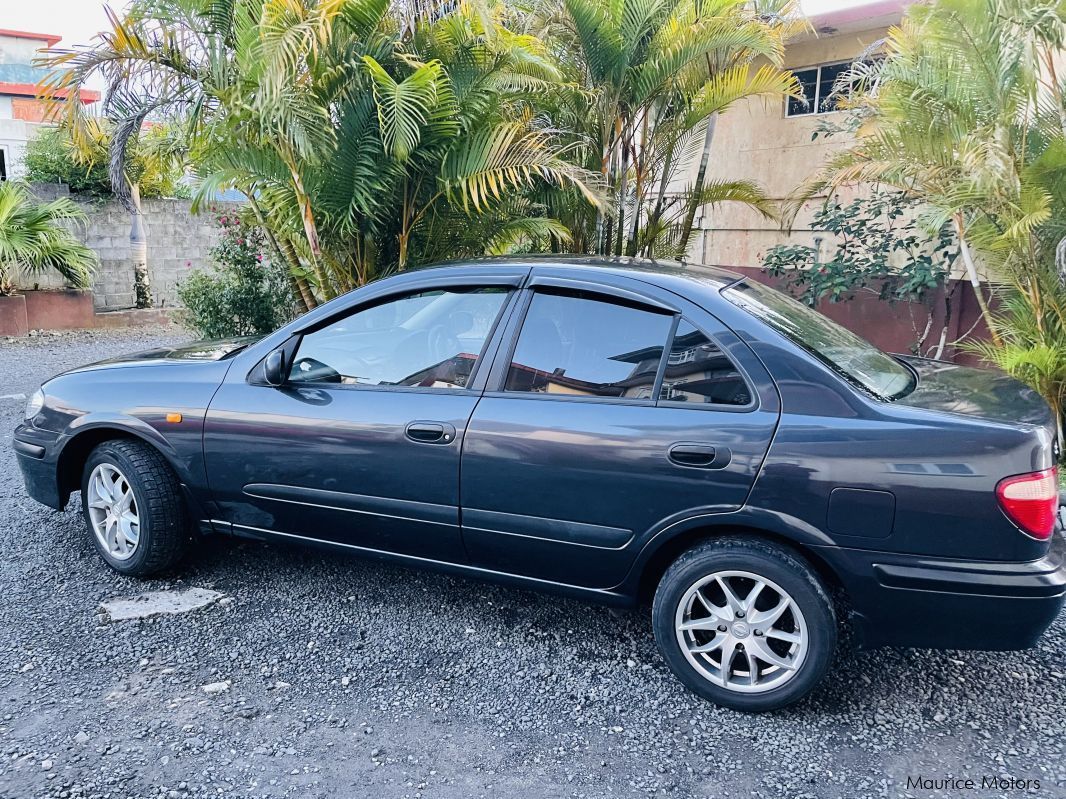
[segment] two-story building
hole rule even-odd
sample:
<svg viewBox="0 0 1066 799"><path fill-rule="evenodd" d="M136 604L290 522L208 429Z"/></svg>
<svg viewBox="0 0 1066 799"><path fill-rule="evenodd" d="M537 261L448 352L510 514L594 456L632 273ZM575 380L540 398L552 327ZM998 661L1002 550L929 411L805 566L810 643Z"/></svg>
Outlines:
<svg viewBox="0 0 1066 799"><path fill-rule="evenodd" d="M759 183L774 200L783 201L808 179L817 174L832 155L854 144L854 136L845 130L846 113L837 109L833 91L837 76L859 58L876 58L892 27L899 24L911 0L876 0L868 3L809 16L809 29L787 42L784 65L794 72L806 92L805 101L752 99L729 109L718 122L710 158L709 173L718 179L746 179ZM969 285L956 272L945 287L929 294L924 303L886 303L871 291L859 291L848 302L822 302L818 309L885 349L904 352L920 346L922 353L930 353L939 341L952 342L968 332L982 334L979 309ZM831 255L834 244L830 235L812 226L813 214L826 199L823 195L808 201L788 232L781 225L736 202L703 209L690 243L689 260L737 269L760 281L772 283L761 270L765 254L775 245L800 244L819 247L824 257ZM836 198L846 203L864 189L842 190ZM943 354L956 355L950 345Z"/></svg>
<svg viewBox="0 0 1066 799"><path fill-rule="evenodd" d="M783 200L824 164L832 154L854 142L847 134L814 135L823 123L844 117L829 94L839 73L886 38L890 27L900 22L908 0L877 0L871 3L809 16L810 29L787 43L785 66L793 70L805 90L807 102L750 100L732 108L719 119L712 147L709 171L714 176L729 180L744 179L755 181L774 199ZM779 224L738 203L730 203L707 209L698 219L699 230L688 255L695 262L758 268L766 251L777 244L811 243L820 233L809 228L810 213L801 214L791 235L782 231Z"/></svg>
<svg viewBox="0 0 1066 799"><path fill-rule="evenodd" d="M45 99L38 96L37 84L48 72L33 65L41 50L55 46L61 39L58 35L0 29L0 180L19 176L26 144L35 134L37 128L46 122ZM82 90L77 99L86 105L100 100L99 92Z"/></svg>

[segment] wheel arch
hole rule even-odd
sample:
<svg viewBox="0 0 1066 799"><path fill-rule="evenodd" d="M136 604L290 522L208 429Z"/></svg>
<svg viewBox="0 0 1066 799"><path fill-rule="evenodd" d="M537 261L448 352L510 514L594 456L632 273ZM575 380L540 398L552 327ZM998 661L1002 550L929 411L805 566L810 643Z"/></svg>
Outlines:
<svg viewBox="0 0 1066 799"><path fill-rule="evenodd" d="M177 463L174 451L158 433L148 425L144 425L151 432L147 433L137 427L112 420L86 424L79 427L61 449L58 457L56 470L58 487L61 497L69 497L69 494L81 488L82 471L90 454L98 445L107 441L120 439L135 440L146 444L160 453L181 480L181 472Z"/></svg>
<svg viewBox="0 0 1066 799"><path fill-rule="evenodd" d="M701 542L729 536L756 539L784 548L810 565L829 591L845 605L849 604L846 588L833 566L819 551L817 547L798 541L797 537L771 530L757 524L741 522L693 524L659 541L654 539L646 546L630 579L637 601L643 603L649 601L667 569L680 554Z"/></svg>

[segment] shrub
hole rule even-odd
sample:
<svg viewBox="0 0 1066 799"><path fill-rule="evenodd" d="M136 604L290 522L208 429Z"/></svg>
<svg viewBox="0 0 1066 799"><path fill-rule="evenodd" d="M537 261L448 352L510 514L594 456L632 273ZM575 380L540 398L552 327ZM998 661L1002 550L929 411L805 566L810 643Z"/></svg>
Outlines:
<svg viewBox="0 0 1066 799"><path fill-rule="evenodd" d="M920 207L897 191L878 190L843 205L831 199L815 212L811 227L830 236L829 257L823 257L818 248L806 245L782 245L771 248L764 256L763 268L766 273L781 280L785 289L813 308L822 301L841 302L852 300L858 292L873 293L881 300L891 303L921 303L930 308L925 329L912 318L915 336L912 351L940 358L948 346L953 347L959 342L947 342L946 338L953 298L950 292L938 293L938 289L945 286L958 252L958 243L950 229L944 226L932 237L920 229L917 220ZM943 320L939 338L931 327L934 315ZM932 307L938 303L941 307L937 314Z"/></svg>
<svg viewBox="0 0 1066 799"><path fill-rule="evenodd" d="M71 193L100 197L111 196L111 184L105 157L88 164L77 164L65 133L56 127L42 130L28 142L24 156L25 178L32 183L62 183L67 185Z"/></svg>
<svg viewBox="0 0 1066 799"><path fill-rule="evenodd" d="M215 217L221 230L220 240L210 253L216 265L212 271L195 271L178 285L178 296L184 308L180 315L182 323L205 338L222 338L234 336L267 334L294 317L291 295L284 272L263 257L264 239L262 231L233 212L223 212Z"/></svg>
<svg viewBox="0 0 1066 799"><path fill-rule="evenodd" d="M37 203L24 184L4 180L0 185L0 295L13 294L17 288L18 280L54 270L75 287L86 288L91 285L93 272L98 262L96 254L76 238L66 225L84 223L85 216L81 209L68 198L60 198L47 203Z"/></svg>
<svg viewBox="0 0 1066 799"><path fill-rule="evenodd" d="M100 136L92 141L86 154L81 159L77 157L68 131L60 127L41 129L27 144L23 164L26 171L25 178L30 183L65 183L72 194L92 197L107 198L112 196L112 184L108 169L109 125L102 123ZM179 159L166 155L167 131L162 125L143 131L136 147L131 147L127 171L131 179L137 182L141 199L161 197L189 197L189 189L181 181L184 171Z"/></svg>

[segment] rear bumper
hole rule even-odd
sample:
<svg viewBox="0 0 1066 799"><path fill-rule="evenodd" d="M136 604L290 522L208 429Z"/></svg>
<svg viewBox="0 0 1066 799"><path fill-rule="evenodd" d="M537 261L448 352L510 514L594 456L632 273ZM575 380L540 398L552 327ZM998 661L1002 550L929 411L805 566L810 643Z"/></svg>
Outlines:
<svg viewBox="0 0 1066 799"><path fill-rule="evenodd" d="M70 494L60 496L57 467L59 434L45 431L23 424L18 426L14 431L13 446L27 492L33 499L49 507L61 510L65 507Z"/></svg>
<svg viewBox="0 0 1066 799"><path fill-rule="evenodd" d="M1066 538L1061 531L1055 533L1049 553L1037 560L1023 563L977 562L886 554L862 550L837 549L833 554L840 561L837 573L847 577L845 586L857 617L862 644L870 647L887 645L946 649L1014 650L1032 647L1058 615L1066 599Z"/></svg>

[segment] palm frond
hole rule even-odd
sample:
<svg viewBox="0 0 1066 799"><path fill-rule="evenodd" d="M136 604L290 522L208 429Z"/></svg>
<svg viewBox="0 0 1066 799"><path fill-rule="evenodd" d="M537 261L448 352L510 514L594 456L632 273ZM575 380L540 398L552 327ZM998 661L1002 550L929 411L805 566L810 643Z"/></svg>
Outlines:
<svg viewBox="0 0 1066 799"><path fill-rule="evenodd" d="M451 196L457 196L465 208L479 211L502 199L508 192L531 188L539 181L572 187L580 192L591 205L603 202L597 191L596 176L566 161L561 150L555 146L549 131L527 131L521 124L505 123L493 128L479 131L460 140L447 154L442 164L439 177L443 190Z"/></svg>
<svg viewBox="0 0 1066 799"><path fill-rule="evenodd" d="M397 82L373 57L364 56L363 61L374 83L374 91L381 136L386 153L404 163L421 141L423 129L429 122L431 113L438 103L444 80L442 65L436 61L420 65L402 80Z"/></svg>

